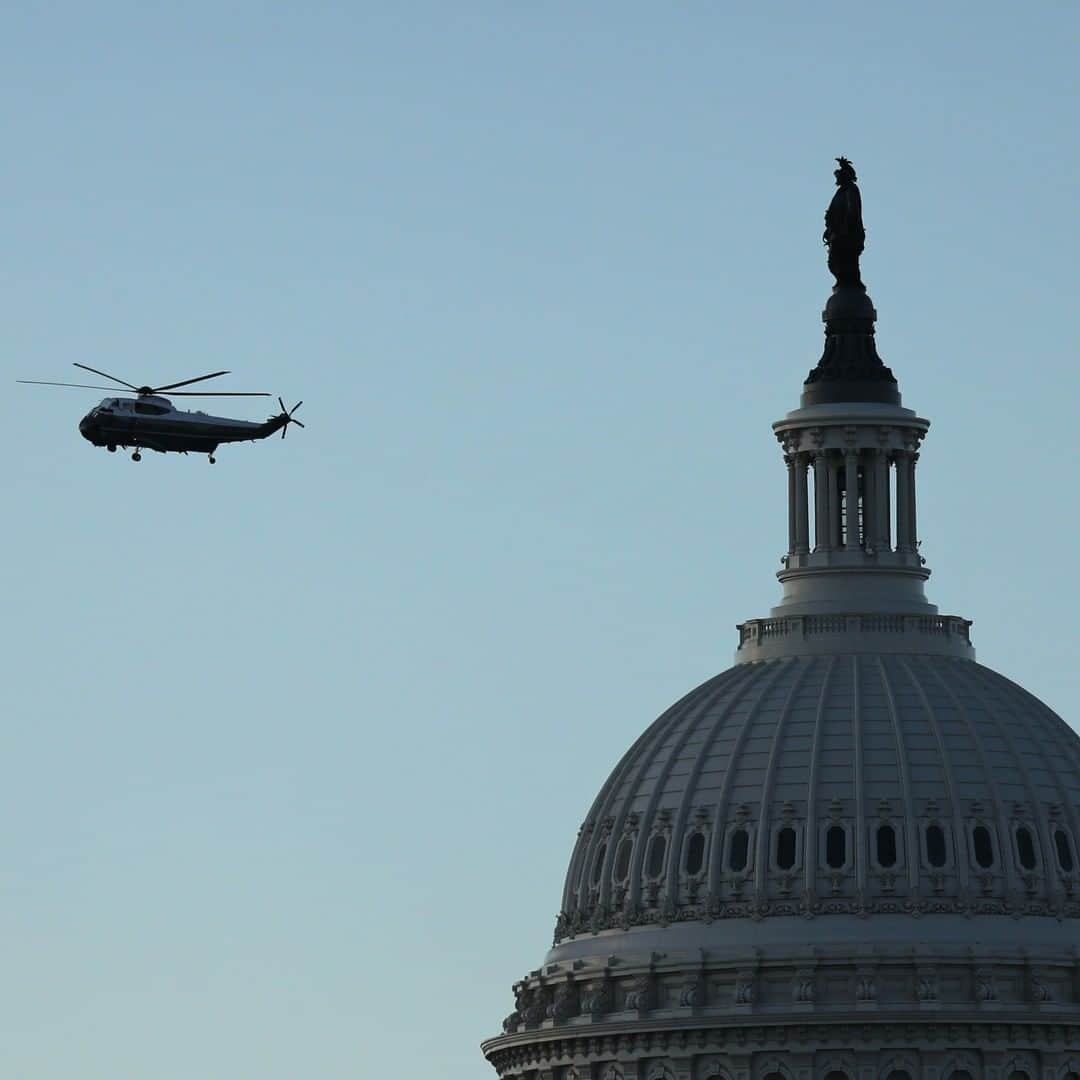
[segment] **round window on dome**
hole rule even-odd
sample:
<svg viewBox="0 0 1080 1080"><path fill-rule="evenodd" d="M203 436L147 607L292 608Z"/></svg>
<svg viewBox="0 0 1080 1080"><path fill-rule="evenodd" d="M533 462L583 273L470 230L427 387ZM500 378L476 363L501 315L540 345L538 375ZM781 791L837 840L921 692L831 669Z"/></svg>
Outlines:
<svg viewBox="0 0 1080 1080"><path fill-rule="evenodd" d="M607 843L602 843L599 847L596 854L593 865L591 881L593 885L599 884L602 874L603 866L606 855L607 847Z"/></svg>
<svg viewBox="0 0 1080 1080"><path fill-rule="evenodd" d="M705 848L705 835L699 831L695 831L689 837L686 850L685 868L687 875L695 875L700 872L704 864Z"/></svg>
<svg viewBox="0 0 1080 1080"><path fill-rule="evenodd" d="M658 878L663 870L666 852L666 838L664 834L658 833L651 838L649 845L646 872L649 878Z"/></svg>
<svg viewBox="0 0 1080 1080"><path fill-rule="evenodd" d="M749 847L749 837L748 830L744 828L739 828L732 833L729 840L728 866L731 871L739 872L745 869L748 861Z"/></svg>
<svg viewBox="0 0 1080 1080"><path fill-rule="evenodd" d="M1075 865L1069 835L1060 827L1055 830L1054 840L1059 867L1064 873L1071 873Z"/></svg>
<svg viewBox="0 0 1080 1080"><path fill-rule="evenodd" d="M784 870L792 869L795 865L797 852L797 840L795 828L786 825L777 831L776 838L776 864L779 869Z"/></svg>
<svg viewBox="0 0 1080 1080"><path fill-rule="evenodd" d="M1026 870L1035 870L1037 863L1037 858L1032 834L1030 829L1025 826L1021 826L1016 829L1015 835L1018 858L1022 867Z"/></svg>
<svg viewBox="0 0 1080 1080"><path fill-rule="evenodd" d="M633 847L633 836L625 836L620 842L616 855L613 873L613 880L619 884L625 882L629 873L630 860Z"/></svg>
<svg viewBox="0 0 1080 1080"><path fill-rule="evenodd" d="M941 868L945 866L948 859L946 841L944 831L939 824L929 824L925 832L925 841L927 861L932 868Z"/></svg>
<svg viewBox="0 0 1080 1080"><path fill-rule="evenodd" d="M991 869L994 864L994 854L993 843L989 828L983 825L977 825L972 832L972 842L975 860L978 866L983 869Z"/></svg>

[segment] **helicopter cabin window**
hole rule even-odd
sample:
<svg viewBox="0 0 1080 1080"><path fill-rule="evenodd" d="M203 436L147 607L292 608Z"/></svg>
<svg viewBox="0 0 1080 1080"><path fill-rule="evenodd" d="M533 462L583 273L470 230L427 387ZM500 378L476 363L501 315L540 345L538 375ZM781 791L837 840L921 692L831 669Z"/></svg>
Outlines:
<svg viewBox="0 0 1080 1080"><path fill-rule="evenodd" d="M134 408L137 413L148 415L163 415L169 410L159 405L142 402L136 402Z"/></svg>

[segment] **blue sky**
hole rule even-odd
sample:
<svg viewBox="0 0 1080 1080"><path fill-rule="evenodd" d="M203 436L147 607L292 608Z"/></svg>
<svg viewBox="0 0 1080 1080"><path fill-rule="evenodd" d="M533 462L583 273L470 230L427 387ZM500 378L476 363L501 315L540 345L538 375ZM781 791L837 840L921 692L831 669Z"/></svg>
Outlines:
<svg viewBox="0 0 1080 1080"><path fill-rule="evenodd" d="M74 360L153 384L229 367L227 386L303 398L304 431L204 458L109 456L80 440L75 424L100 394L9 385L4 435L9 504L0 849L6 950L0 1072L27 1078L348 1077L400 1073L402 1053L450 1080L485 1074L477 1047L511 1008L510 984L544 957L574 836L590 800L623 748L674 698L731 663L737 621L768 613L785 536L785 473L768 424L796 405L801 381L821 352L820 310L831 284L819 238L837 153L858 167L869 239L862 267L879 312L878 343L909 404L934 422L920 462L920 527L940 609L973 618L978 655L1077 723L1075 589L1066 554L1079 527L1076 486L1078 13L1076 4L464 4L105 3L8 4L0 37L5 149L0 297L10 378L70 379ZM263 403L240 401L235 414L262 419Z"/></svg>

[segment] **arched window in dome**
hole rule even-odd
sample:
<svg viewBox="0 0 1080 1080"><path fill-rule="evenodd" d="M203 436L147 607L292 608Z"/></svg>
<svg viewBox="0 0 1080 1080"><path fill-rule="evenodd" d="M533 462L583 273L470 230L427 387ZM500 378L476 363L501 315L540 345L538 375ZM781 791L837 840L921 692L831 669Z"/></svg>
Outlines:
<svg viewBox="0 0 1080 1080"><path fill-rule="evenodd" d="M878 865L887 869L897 864L897 841L896 832L892 825L882 824L876 830L876 850L875 855Z"/></svg>
<svg viewBox="0 0 1080 1080"><path fill-rule="evenodd" d="M792 869L795 865L797 853L797 838L795 829L790 826L784 826L776 833L776 864L779 869L784 870Z"/></svg>
<svg viewBox="0 0 1080 1080"><path fill-rule="evenodd" d="M600 844L597 850L593 865L591 881L594 886L600 883L605 858L607 850L606 842Z"/></svg>
<svg viewBox="0 0 1080 1080"><path fill-rule="evenodd" d="M1025 826L1021 826L1016 829L1015 836L1017 852L1020 864L1026 870L1034 870L1037 865L1037 859L1033 837L1030 829Z"/></svg>
<svg viewBox="0 0 1080 1080"><path fill-rule="evenodd" d="M687 875L695 875L699 873L704 865L705 849L705 835L700 831L695 831L690 834L686 847L685 868Z"/></svg>
<svg viewBox="0 0 1080 1080"><path fill-rule="evenodd" d="M654 879L659 877L663 871L667 844L666 836L662 833L657 833L652 836L649 844L646 870L647 876Z"/></svg>
<svg viewBox="0 0 1080 1080"><path fill-rule="evenodd" d="M975 860L978 866L983 869L991 869L994 864L994 851L992 838L989 828L984 825L977 825L972 831L972 842Z"/></svg>
<svg viewBox="0 0 1080 1080"><path fill-rule="evenodd" d="M748 861L749 845L749 838L748 829L740 828L732 832L729 840L728 863L730 871L739 872L745 869Z"/></svg>
<svg viewBox="0 0 1080 1080"><path fill-rule="evenodd" d="M925 832L926 854L929 865L934 868L940 868L945 866L948 860L946 841L944 831L940 825L933 823L928 825Z"/></svg>
<svg viewBox="0 0 1080 1080"><path fill-rule="evenodd" d="M840 869L845 866L847 859L847 853L846 849L847 835L846 831L842 826L834 825L829 827L826 833L826 863L830 869Z"/></svg>
<svg viewBox="0 0 1080 1080"><path fill-rule="evenodd" d="M629 835L623 837L617 849L613 874L613 880L618 884L624 883L628 877L630 862L633 846L633 837Z"/></svg>
<svg viewBox="0 0 1080 1080"><path fill-rule="evenodd" d="M1059 866L1064 873L1071 873L1075 866L1069 835L1059 826L1054 833L1054 840Z"/></svg>

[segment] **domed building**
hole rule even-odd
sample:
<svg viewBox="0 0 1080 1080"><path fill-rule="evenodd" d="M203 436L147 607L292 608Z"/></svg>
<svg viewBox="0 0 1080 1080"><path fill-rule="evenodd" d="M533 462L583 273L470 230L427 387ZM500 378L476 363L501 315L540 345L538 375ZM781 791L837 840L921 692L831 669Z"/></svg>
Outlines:
<svg viewBox="0 0 1080 1080"><path fill-rule="evenodd" d="M942 614L924 595L928 570L917 536L916 462L929 422L902 405L896 380L875 351L875 311L858 275L862 211L851 165L842 159L826 231L836 285L825 309L825 353L804 384L800 407L773 425L787 471L788 538L780 572L784 595L768 617L741 623L735 665L677 701L634 742L599 790L570 856L553 948L514 988L515 1007L482 1051L505 1080L1080 1080L1080 739L1062 719L1025 690L975 661L967 618Z"/></svg>

